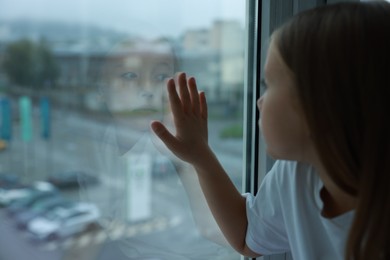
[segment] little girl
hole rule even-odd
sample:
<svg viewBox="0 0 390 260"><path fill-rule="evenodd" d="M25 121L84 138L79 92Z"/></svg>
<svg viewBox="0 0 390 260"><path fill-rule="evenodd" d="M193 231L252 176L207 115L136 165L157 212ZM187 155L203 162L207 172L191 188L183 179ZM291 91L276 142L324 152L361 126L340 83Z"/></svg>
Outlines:
<svg viewBox="0 0 390 260"><path fill-rule="evenodd" d="M195 169L202 189L212 213L227 241L240 253L250 257L291 251L294 259L390 259L390 124L389 120L390 102L390 4L383 1L360 3L343 3L320 7L300 13L273 33L265 67L264 76L267 89L257 102L261 115L259 125L267 145L268 154L278 160L265 178L256 196L239 193L209 147L207 137L207 105L204 93L197 90L195 79L180 72L176 78L168 80L167 87L176 131L175 135L171 134L162 123L155 121L150 125L155 133L176 156L192 165Z"/></svg>

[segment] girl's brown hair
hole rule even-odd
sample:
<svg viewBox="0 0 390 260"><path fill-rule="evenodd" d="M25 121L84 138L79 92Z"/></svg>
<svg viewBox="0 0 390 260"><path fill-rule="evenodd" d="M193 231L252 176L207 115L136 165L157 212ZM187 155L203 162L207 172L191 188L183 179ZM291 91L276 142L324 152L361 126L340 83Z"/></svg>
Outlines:
<svg viewBox="0 0 390 260"><path fill-rule="evenodd" d="M298 14L274 33L276 45L285 62L295 75L297 90L317 150L328 173L335 183L346 192L357 198L354 220L349 235L346 248L346 259L390 259L390 119L390 4L383 1L360 3L342 3L320 7Z"/></svg>

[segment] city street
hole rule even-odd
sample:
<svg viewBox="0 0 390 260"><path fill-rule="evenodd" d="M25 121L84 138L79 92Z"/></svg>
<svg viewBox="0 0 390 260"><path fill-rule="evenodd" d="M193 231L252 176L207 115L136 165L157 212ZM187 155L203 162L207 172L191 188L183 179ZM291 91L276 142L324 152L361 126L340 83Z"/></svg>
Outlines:
<svg viewBox="0 0 390 260"><path fill-rule="evenodd" d="M7 149L0 154L0 171L18 174L25 183L45 179L52 173L61 171L78 170L98 175L100 181L98 185L63 191L65 196L76 201L87 201L95 203L102 209L104 219L93 229L75 236L45 243L33 243L27 233L17 229L12 219L7 216L4 208L0 213L0 260L48 259L100 259L150 259L238 259L237 255L230 249L220 246L201 237L195 225L186 193L176 173L172 172L164 176L152 176L151 187L151 213L149 217L139 221L129 221L125 213L126 201L122 202L126 194L121 192L126 179L122 176L104 172L100 160L104 154L99 150L107 127L108 122L86 114L74 113L57 110L52 113L52 136L48 141L39 137L39 122L38 113L34 112L34 139L28 143L23 143L17 135L20 130L16 121L14 128L15 136L8 145ZM211 120L209 125L210 133L210 144L239 189L241 188L242 152L242 140L220 140L219 131L224 127L237 122L222 120ZM146 134L122 124L117 130L122 139L132 147Z"/></svg>

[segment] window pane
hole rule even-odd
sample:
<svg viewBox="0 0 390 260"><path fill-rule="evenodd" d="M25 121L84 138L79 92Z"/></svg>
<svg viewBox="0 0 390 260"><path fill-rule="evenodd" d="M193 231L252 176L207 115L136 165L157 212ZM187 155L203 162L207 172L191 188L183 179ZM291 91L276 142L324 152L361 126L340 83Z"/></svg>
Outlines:
<svg viewBox="0 0 390 260"><path fill-rule="evenodd" d="M60 1L38 0L2 0L0 6L0 117L1 121L0 190L0 259L11 259L59 259L239 259L239 255L225 245L200 193L193 169L172 156L148 129L151 120L161 120L172 130L172 120L165 89L165 81L180 70L196 77L199 89L205 91L209 108L209 142L239 190L242 186L243 120L245 24L245 1L206 1L158 0L136 1L122 0L104 1L74 0Z"/></svg>

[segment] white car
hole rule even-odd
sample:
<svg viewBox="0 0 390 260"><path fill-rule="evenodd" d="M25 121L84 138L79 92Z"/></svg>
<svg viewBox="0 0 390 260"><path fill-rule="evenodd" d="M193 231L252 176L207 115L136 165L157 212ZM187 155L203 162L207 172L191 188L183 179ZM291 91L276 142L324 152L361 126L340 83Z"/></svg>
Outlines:
<svg viewBox="0 0 390 260"><path fill-rule="evenodd" d="M34 219L28 223L27 230L35 239L42 240L48 240L67 237L81 232L87 229L88 227L97 222L101 215L99 210L95 204L80 202L76 202L72 207L59 207L49 212L45 215Z"/></svg>
<svg viewBox="0 0 390 260"><path fill-rule="evenodd" d="M29 186L24 186L12 188L0 188L0 205L3 206L8 206L10 203L19 199L25 198L37 191L40 192L48 192L56 190L56 188L51 184L47 182L39 181L38 181Z"/></svg>

